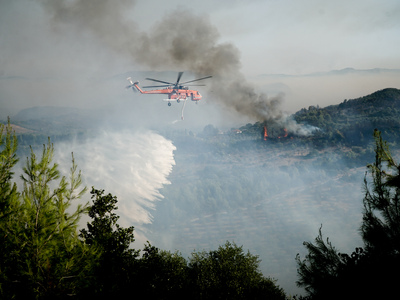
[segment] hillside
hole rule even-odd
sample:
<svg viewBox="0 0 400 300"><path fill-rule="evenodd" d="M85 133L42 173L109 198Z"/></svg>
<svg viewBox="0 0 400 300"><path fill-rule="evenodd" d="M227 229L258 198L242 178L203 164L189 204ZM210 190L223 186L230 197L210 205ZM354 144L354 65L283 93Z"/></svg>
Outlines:
<svg viewBox="0 0 400 300"><path fill-rule="evenodd" d="M94 116L100 117L98 111L94 110L90 111L71 107L64 107L46 106L40 107L36 106L19 111L16 115L11 118L11 121L17 125L28 129L38 135L46 135L55 136L73 134L84 131L91 130L93 127L92 123L95 119Z"/></svg>
<svg viewBox="0 0 400 300"><path fill-rule="evenodd" d="M385 138L391 141L397 139L400 126L400 89L387 88L356 99L346 99L338 105L332 105L322 108L318 106L309 106L298 111L291 116L297 123L314 126L320 129L314 133L312 139L317 140L324 139L327 145L342 143L348 146L365 145L371 140L368 138L375 127L386 134ZM106 116L108 112L98 109L89 111L65 107L32 107L21 111L10 119L19 129L17 134L31 133L47 135L63 135L92 130L94 124ZM275 138L284 136L284 128L278 124L268 124L258 122L254 124L247 124L225 135L222 139L229 144L238 140L257 139L262 138L264 125L268 127L269 138ZM207 125L203 132L199 132L197 136L212 142L219 130L211 125ZM167 131L166 135L171 135L171 131ZM221 135L217 138L221 142ZM311 140L309 136L304 140Z"/></svg>
<svg viewBox="0 0 400 300"><path fill-rule="evenodd" d="M316 128L312 135L306 136L300 136L290 133L286 136L284 125L275 123L258 122L254 124L248 124L237 129L241 134L236 134L232 135L231 143L246 140L259 140L263 139L264 127L268 128L268 143L281 143L285 142L299 145L302 144L311 144L317 149L322 149L328 147L357 147L368 148L373 141L372 137L372 133L375 128L383 132L383 137L388 141L392 143L399 139L400 117L400 90L392 88L388 88L357 99L345 100L341 103L337 105L332 105L322 108L318 106L311 106L300 110L291 116L296 122L302 126L311 126Z"/></svg>
<svg viewBox="0 0 400 300"><path fill-rule="evenodd" d="M162 196L150 210L152 222L148 224L133 224L138 232L145 232L146 237L156 246L168 250L178 250L188 257L193 250L214 249L228 240L233 241L261 257L263 273L273 277L288 291L295 291L296 269L294 257L302 248L303 241L313 239L322 223L326 234L334 239L343 251L351 252L358 243L358 229L361 213L362 184L366 165L374 160L372 133L374 128L381 129L394 150L398 141L400 91L396 89L385 89L364 97L344 101L338 105L304 108L292 116L299 124L316 126L320 129L310 136L286 135L281 125L261 123L249 124L223 133L212 125L206 126L202 132L180 131L163 128L158 130L160 134L171 141L176 148L174 152L174 165L168 178L169 182L160 191ZM15 122L22 152L29 145L42 145L49 134L57 149L59 141L70 142L79 132L83 141L96 133L88 113L60 108L34 108L21 112ZM126 148L127 141L115 145L109 137L102 143L112 157L109 169L113 176L119 173L124 174L121 166L132 165L119 160L116 149L135 154L134 146ZM121 208L134 199L121 199ZM268 138L264 140L263 132L264 126L268 127ZM134 182L128 182L127 191L136 187ZM95 145L88 151L96 156ZM128 172L136 172L134 165ZM83 174L91 171L82 169ZM138 148L142 145L134 143Z"/></svg>
<svg viewBox="0 0 400 300"><path fill-rule="evenodd" d="M387 116L391 116L394 120L398 112L400 90L386 89L367 96L324 108L310 107L292 116L300 122L320 127L314 135L305 137L290 135L282 137L283 129L276 124L255 123L243 126L237 130L222 133L210 125L197 135L185 134L170 134L169 137L177 148L175 155L176 164L169 179L172 183L161 190L163 198L152 213L154 220L147 228L150 239L161 242L161 246L173 250L178 250L188 256L193 249L209 249L228 240L238 242L260 256L264 273L277 278L279 283L291 290L296 279L296 268L293 257L302 249L303 241L313 239L322 223L327 235L339 244L341 251L350 251L359 244L358 228L361 220L362 185L366 164L372 162L374 158L372 133L374 128L382 128L392 140L393 151L397 153L394 141L398 134ZM274 132L265 141L261 132L266 125ZM364 134L363 139L354 139L355 134ZM361 128L361 121L370 125ZM351 127L355 127L359 130L351 132Z"/></svg>
<svg viewBox="0 0 400 300"><path fill-rule="evenodd" d="M304 108L294 115L294 119L300 123L304 123L319 127L322 131L318 134L333 142L340 142L349 145L364 145L370 141L371 132L376 128L384 133L384 138L389 141L393 141L397 140L399 136L400 120L400 90L392 88L388 88L357 99L345 100L341 103L337 105L333 105L323 108L311 106L308 109Z"/></svg>

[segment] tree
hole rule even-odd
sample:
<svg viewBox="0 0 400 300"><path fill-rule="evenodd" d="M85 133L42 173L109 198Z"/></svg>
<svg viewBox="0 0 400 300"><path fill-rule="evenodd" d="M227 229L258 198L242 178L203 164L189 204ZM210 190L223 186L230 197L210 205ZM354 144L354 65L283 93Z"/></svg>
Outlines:
<svg viewBox="0 0 400 300"><path fill-rule="evenodd" d="M360 230L364 244L364 248L358 248L350 255L341 253L332 246L328 239L326 244L322 237L321 230L314 243L304 242L309 254L302 261L297 254L298 273L299 277L297 284L305 288L310 299L337 299L342 298L357 299L389 299L397 295L397 285L400 278L398 271L400 264L400 165L396 163L387 145L383 140L379 131L375 129L374 133L375 141L375 163L367 165L367 171L364 179L365 195L363 201L364 207L362 224Z"/></svg>
<svg viewBox="0 0 400 300"><path fill-rule="evenodd" d="M400 255L400 165L396 163L392 155L386 142L382 140L380 132L375 130L374 134L376 143L376 148L375 163L367 165L368 170L372 177L372 182L369 183L366 176L364 182L365 189L363 223L361 227L361 231L363 239L369 252L375 252L384 255Z"/></svg>
<svg viewBox="0 0 400 300"><path fill-rule="evenodd" d="M374 277L369 283L376 285L377 284L381 286L379 293L379 297L390 297L397 293L396 289L400 276L397 271L400 267L400 166L393 157L387 144L382 138L380 131L374 130L375 144L375 162L367 166L368 172L372 177L370 181L365 176L364 183L365 188L363 219L361 229L361 233L365 246L366 255L364 264L375 274L380 274Z"/></svg>
<svg viewBox="0 0 400 300"><path fill-rule="evenodd" d="M13 131L10 122L10 118L7 125L0 124L0 156L0 298L11 298L13 286L10 282L15 276L15 261L18 255L19 247L14 233L18 228L17 219L17 214L20 210L19 193L17 190L17 186L12 180L14 173L13 168L18 161L16 153L17 149L17 139Z"/></svg>
<svg viewBox="0 0 400 300"><path fill-rule="evenodd" d="M258 257L250 254L249 252L245 254L242 248L228 242L224 246L220 246L217 251L193 253L189 263L190 273L190 279L192 282L193 299L281 299L285 299L285 295L282 289L276 286L272 279L265 278L259 270L259 261Z"/></svg>
<svg viewBox="0 0 400 300"><path fill-rule="evenodd" d="M73 200L79 199L86 192L86 187L78 191L82 182L80 171L77 175L77 167L72 155L72 166L69 183L64 175L53 190L50 185L61 177L56 163L52 164L54 149L49 139L47 146L44 145L41 160L37 159L35 154L31 148L31 155L23 169L25 174L20 176L24 183L24 189L22 193L22 213L21 217L24 227L19 235L25 250L21 253L22 265L27 283L31 286L34 293L43 296L56 296L76 293L76 279L87 269L85 260L90 250L85 247L78 238L77 228L80 217L86 211L86 206L79 204L72 213L68 212Z"/></svg>
<svg viewBox="0 0 400 300"><path fill-rule="evenodd" d="M90 285L86 288L86 293L91 295L100 294L103 296L115 296L119 295L123 296L131 287L133 280L133 265L136 257L138 256L139 252L130 248L131 243L134 242L134 227L122 228L117 222L119 218L114 212L117 208L116 204L118 201L116 197L110 194L104 195L104 190L98 190L92 187L91 194L92 194L93 204L89 209L88 215L92 218L92 222L87 223L87 229L81 230L81 236L86 243L99 251L100 256L97 264L93 271L93 279Z"/></svg>
<svg viewBox="0 0 400 300"><path fill-rule="evenodd" d="M72 162L71 173L68 181L65 176L61 177L56 163L52 164L54 149L49 140L47 145L43 145L42 157L38 159L32 149L26 165L23 169L24 173L21 177L24 187L21 194L14 193L17 197L5 224L2 220L2 233L6 240L5 244L13 250L6 258L5 264L12 264L12 268L3 268L2 275L7 279L2 285L2 295L15 298L50 298L77 294L81 280L90 266L86 263L91 256L91 251L79 240L77 228L80 217L86 211L86 206L79 204L73 210L71 206L73 201L82 197L87 188L80 189L81 182L81 173L77 172L77 168L72 155Z"/></svg>
<svg viewBox="0 0 400 300"><path fill-rule="evenodd" d="M8 218L12 209L12 204L19 195L16 184L11 182L14 173L12 169L18 161L18 158L16 154L17 148L18 143L15 134L14 135L12 129L9 118L7 126L0 124L0 147L3 148L0 154L0 219ZM2 135L5 130L5 136Z"/></svg>
<svg viewBox="0 0 400 300"><path fill-rule="evenodd" d="M326 243L322 235L322 227L321 227L318 235L315 240L315 244L310 242L304 242L303 244L309 252L302 261L299 254L297 254L296 259L298 270L299 280L296 282L299 287L304 287L308 294L313 299L328 299L332 294L332 288L335 287L335 298L336 296L337 289L341 288L341 293L346 293L346 288L343 289L343 286L339 287L336 282L338 273L343 263L342 257L336 248L331 243L327 238Z"/></svg>
<svg viewBox="0 0 400 300"><path fill-rule="evenodd" d="M178 252L172 253L168 251L161 250L153 246L148 242L144 249L142 257L138 262L135 269L136 269L137 278L135 281L138 290L141 294L153 299L182 299L189 298L190 288L188 278L188 270L187 261Z"/></svg>
<svg viewBox="0 0 400 300"><path fill-rule="evenodd" d="M117 198L100 190L92 189L92 206L73 203L86 193L86 188L81 188L82 183L81 174L77 169L73 154L70 177L61 176L57 163L53 163L54 148L49 139L47 145L43 145L42 155L38 158L32 147L21 177L23 184L22 192L18 192L16 184L12 182L13 174L12 170L18 159L16 155L17 141L10 124L0 128L0 299L86 299L90 296L105 298L125 296L133 290L156 299L187 298L201 299L212 297L238 299L249 298L254 299L268 297L272 299L284 299L284 292L275 285L274 281L264 277L258 269L259 261L257 256L243 253L242 248L229 243L215 251L194 253L190 265L179 253L160 250L149 243L144 248L142 257L138 259L139 251L129 248L134 241L133 226L124 229L117 223L119 218L116 214L117 206ZM84 230L78 231L78 222L81 216L87 212L92 219ZM3 137L4 127L7 133Z"/></svg>

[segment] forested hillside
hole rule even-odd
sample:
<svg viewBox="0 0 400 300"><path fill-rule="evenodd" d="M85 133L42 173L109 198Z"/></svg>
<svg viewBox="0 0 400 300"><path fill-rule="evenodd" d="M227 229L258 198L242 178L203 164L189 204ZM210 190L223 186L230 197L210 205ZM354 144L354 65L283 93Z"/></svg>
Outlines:
<svg viewBox="0 0 400 300"><path fill-rule="evenodd" d="M194 252L188 260L177 252L163 251L147 242L140 257L139 250L133 250L143 245L132 245L135 240L133 225L125 228L118 223L119 217L115 212L117 208L117 197L96 188L91 189L92 203L82 204L78 202L86 192L87 188L82 186L82 174L78 170L73 156L69 176L62 175L56 162L53 162L54 148L50 141L43 147L41 156L36 156L33 150L23 169L22 186L14 180L14 168L18 162L17 149L17 139L9 122L7 126L0 125L0 299L87 299L93 297L99 299L122 298L134 292L155 299L175 299L179 298L200 299L219 299L227 297L231 299L286 299L285 293L270 277L265 277L259 269L259 258L235 244L227 242L216 250ZM91 218L84 229L79 229L79 219L85 216Z"/></svg>
<svg viewBox="0 0 400 300"><path fill-rule="evenodd" d="M387 102L398 104L399 90L387 89L363 98L346 101L353 105L354 109L342 109L343 104L328 107L304 109L293 116L298 121L308 125L318 126L319 130L308 136L296 136L290 133L284 138L284 129L275 124L258 123L250 124L223 133L211 125L198 134L186 133L165 133L176 145L175 157L176 164L169 178L171 185L166 185L162 191L164 198L152 213L155 221L148 227L154 240L160 240L167 247L188 253L192 249L207 248L223 243L225 239L238 241L261 255L263 269L283 281L285 287L289 280L295 280L295 268L292 255L307 236L311 226L316 232L321 223L331 230L339 232L340 240L352 240L353 246L357 244L357 230L361 217L360 200L362 196L362 183L366 164L374 160L374 128L380 124L384 127L383 136L391 141L391 146L396 149L395 139L398 134L386 119ZM381 117L376 117L371 109L368 115L355 109L364 107L363 101L371 101ZM369 126L359 127L358 135L363 135L363 139L354 139L355 132L345 131L364 118ZM315 115L327 116L330 110L331 122L313 123ZM263 132L264 126L268 126L269 137L264 139ZM395 112L396 106L389 109ZM383 103L381 97L387 99Z"/></svg>
<svg viewBox="0 0 400 300"><path fill-rule="evenodd" d="M357 99L345 100L341 103L323 108L313 106L295 113L292 118L302 125L315 127L313 134L302 136L286 131L284 125L261 123L248 124L228 131L222 131L210 124L199 132L166 128L157 129L160 134L171 141L176 148L174 155L175 164L168 178L171 184L165 185L160 191L162 197L151 210L152 220L150 224L140 224L148 239L159 248L182 253L183 257L188 257L194 250L198 251L215 249L229 241L234 241L259 257L262 274L278 279L279 284L292 294L298 292L293 286L296 280L295 256L300 250L302 243L313 238L322 223L330 234L335 233L343 251L351 251L361 242L358 236L358 229L362 216L361 200L363 191L361 187L366 164L374 160L374 143L373 134L375 127L382 131L382 137L389 142L395 156L398 148L400 117L400 89L385 89ZM50 135L52 142L84 141L96 134L96 128L87 115L71 110L58 112L52 108L45 108L45 112L53 112L55 116L37 112L39 108L22 112L15 121L11 117L17 135L21 157L26 157L29 145L38 150ZM157 250L149 247L149 257L159 259ZM114 147L124 147L108 143L110 153L115 153ZM164 258L170 257L171 253L161 253ZM267 128L269 137L264 136Z"/></svg>
<svg viewBox="0 0 400 300"><path fill-rule="evenodd" d="M322 131L317 135L321 135L330 142L339 142L346 145L359 146L365 146L370 140L371 132L376 128L382 131L386 140L390 142L398 140L400 124L400 90L392 88L388 88L360 98L349 100L345 100L338 105L333 105L323 108L311 106L308 109L304 108L294 115L295 120L300 123L306 123L318 127Z"/></svg>
<svg viewBox="0 0 400 300"><path fill-rule="evenodd" d="M376 128L381 130L385 139L392 143L399 136L400 120L400 90L392 88L387 88L357 99L345 100L337 105L332 105L322 108L318 106L312 106L302 109L291 116L298 124L309 125L317 128L311 136L305 137L297 136L296 141L311 142L317 147L334 145L359 146L365 146L372 141L371 132ZM57 139L68 139L68 136L74 137L78 134L82 135L87 134L97 128L97 121L104 118L106 112L99 109L88 111L81 111L76 109L61 107L35 107L28 109L24 109L12 118L12 122L20 129L16 132L22 145L36 143L36 136L51 136ZM268 134L271 142L276 138L284 137L287 133L283 125L273 123L269 124L257 122L253 124L247 124L243 126L221 134L217 128L210 124L204 128L203 132L193 134L207 143L217 143L221 146L229 146L234 145L239 146L241 142L251 139L255 140L262 139L264 127L268 127ZM179 136L179 132L174 134L170 129L164 133L169 136ZM293 137L293 134L289 133L288 137ZM3 120L4 125L7 120Z"/></svg>

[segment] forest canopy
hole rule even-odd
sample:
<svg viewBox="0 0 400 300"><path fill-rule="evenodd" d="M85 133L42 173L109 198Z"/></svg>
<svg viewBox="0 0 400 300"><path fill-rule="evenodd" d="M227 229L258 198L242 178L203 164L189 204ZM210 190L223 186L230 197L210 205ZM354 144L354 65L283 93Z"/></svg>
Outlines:
<svg viewBox="0 0 400 300"><path fill-rule="evenodd" d="M173 253L159 249L149 243L140 251L131 249L134 240L134 227L123 228L118 224L117 205L117 197L94 188L91 189L92 204L74 204L86 191L86 187L82 187L82 176L73 158L69 176L63 176L58 169L57 163L53 162L54 148L50 141L44 146L39 157L32 148L21 177L23 184L21 189L13 182L14 168L17 162L17 139L9 123L0 127L0 296L4 299L85 299L89 296L105 298L126 296L127 292L134 290L153 299L170 299L180 297L195 299L206 299L226 297L230 299L255 299L267 297L271 299L285 299L285 292L276 285L275 280L264 276L259 270L259 260L257 256L244 252L243 248L229 242L213 251L194 252L191 258L185 259L177 252ZM83 215L87 215L92 219L83 230L78 227L78 221Z"/></svg>

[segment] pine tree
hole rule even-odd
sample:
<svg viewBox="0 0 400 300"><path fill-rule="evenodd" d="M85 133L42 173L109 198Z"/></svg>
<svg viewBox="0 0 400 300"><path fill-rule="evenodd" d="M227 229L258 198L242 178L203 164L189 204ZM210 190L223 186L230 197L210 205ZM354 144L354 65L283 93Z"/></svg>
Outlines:
<svg viewBox="0 0 400 300"><path fill-rule="evenodd" d="M16 184L11 184L11 175L10 166L16 163L16 140L11 138L11 134L7 132L6 144L1 157L2 163L1 178L5 178L1 183L2 216L1 225L3 243L1 247L7 247L8 253L2 254L1 273L2 284L1 291L6 298L36 298L40 299L65 297L76 294L82 284L84 276L91 267L91 262L94 258L94 252L79 239L77 227L81 215L87 211L87 205L76 205L72 207L74 200L81 198L87 188L80 188L82 181L73 157L70 177L61 176L56 163L52 163L54 150L49 138L48 144L43 146L41 158L37 158L32 148L21 178L23 182L23 190L21 194L17 192Z"/></svg>
<svg viewBox="0 0 400 300"><path fill-rule="evenodd" d="M322 235L322 225L319 231L319 235L315 238L315 243L305 242L303 244L309 252L302 261L298 253L296 259L298 266L298 270L299 280L297 281L297 285L305 288L309 295L323 299L321 296L327 291L336 284L335 280L342 263L342 260L338 250L332 245L328 238L325 241Z"/></svg>
<svg viewBox="0 0 400 300"><path fill-rule="evenodd" d="M304 242L309 254L302 261L297 254L298 273L299 277L298 285L306 288L310 299L390 299L397 295L397 285L400 279L398 272L400 264L400 165L396 163L387 145L383 140L379 131L375 129L374 133L375 141L375 163L367 165L367 171L364 179L365 195L363 201L364 207L362 224L360 230L364 244L363 248L358 248L350 255L340 253L329 241L325 242L322 237L321 230L314 243Z"/></svg>
<svg viewBox="0 0 400 300"><path fill-rule="evenodd" d="M91 195L92 193L93 204L89 209L89 215L93 221L87 224L87 229L81 230L81 236L87 244L99 251L99 258L98 263L92 271L93 280L86 290L87 295L101 295L104 297L119 296L123 296L132 288L133 265L140 252L130 248L130 244L134 242L133 226L126 228L121 227L117 222L119 218L114 211L118 208L116 205L118 201L116 197L110 194L104 195L104 190L98 190L92 187Z"/></svg>
<svg viewBox="0 0 400 300"><path fill-rule="evenodd" d="M367 175L364 180L365 189L363 223L361 228L362 236L368 250L376 252L382 255L400 255L400 165L394 159L386 142L382 140L380 132L376 129L374 133L375 138L376 148L375 163L367 165L368 170L372 178L372 182L367 181Z"/></svg>
<svg viewBox="0 0 400 300"><path fill-rule="evenodd" d="M21 179L25 182L22 194L22 207L23 213L22 218L24 227L20 234L21 243L24 247L24 260L21 264L27 283L35 295L46 296L56 296L75 293L76 281L80 274L86 270L85 262L90 250L79 240L77 226L80 218L88 206L77 205L75 210L70 209L73 201L82 197L87 188L79 189L82 182L80 171L77 175L77 168L72 155L72 162L71 173L69 183L65 176L61 177L57 164L52 162L54 153L54 149L49 140L47 145L43 145L42 157L38 160L32 149ZM60 178L58 185L51 189L51 185Z"/></svg>
<svg viewBox="0 0 400 300"><path fill-rule="evenodd" d="M11 182L11 180L14 174L13 170L12 170L18 161L16 153L17 149L17 136L13 133L10 121L9 119L7 126L0 124L0 148L4 149L0 152L0 220L8 217L12 208L13 199L16 199L18 196L17 188L16 184ZM2 135L5 130L5 136Z"/></svg>
<svg viewBox="0 0 400 300"><path fill-rule="evenodd" d="M366 175L364 180L365 194L363 201L364 206L363 219L362 225L360 229L365 246L365 253L362 263L363 268L360 273L364 274L367 269L369 276L364 276L364 284L377 287L375 296L388 299L397 294L397 285L400 280L400 276L398 273L400 266L400 166L393 157L387 144L382 138L381 133L375 129L374 134L376 147L375 152L375 162L367 166L371 178L369 181Z"/></svg>
<svg viewBox="0 0 400 300"><path fill-rule="evenodd" d="M18 161L16 153L17 149L17 139L9 120L7 125L0 124L0 156L0 298L4 299L11 298L14 284L11 283L15 273L15 262L20 250L15 239L15 231L18 230L17 217L20 208L19 195L16 184L11 182L14 174L13 168Z"/></svg>

